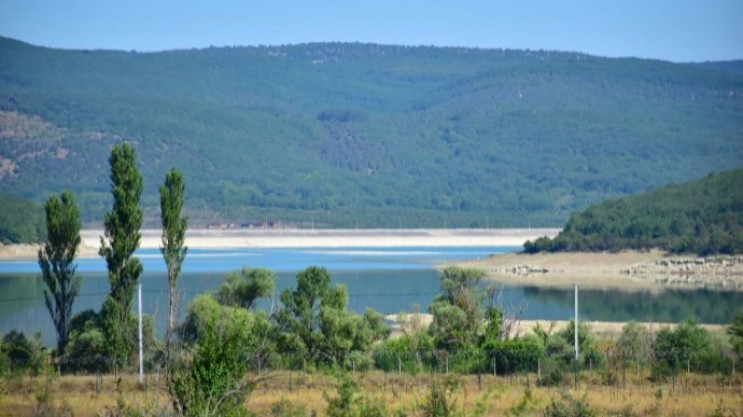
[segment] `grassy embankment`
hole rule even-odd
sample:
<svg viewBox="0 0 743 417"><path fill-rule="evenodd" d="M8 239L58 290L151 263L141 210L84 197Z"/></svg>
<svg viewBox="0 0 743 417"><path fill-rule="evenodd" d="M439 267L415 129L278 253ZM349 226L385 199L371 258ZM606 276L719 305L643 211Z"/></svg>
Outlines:
<svg viewBox="0 0 743 417"><path fill-rule="evenodd" d="M693 417L711 415L722 406L726 415L739 415L743 408L743 388L740 374L722 379L713 375L681 374L673 385L670 381L662 384L649 382L647 372L626 371L626 386L621 378L613 385L606 385L607 377L597 372L589 376L582 375L577 391L570 384L557 388L535 386L536 374L515 376L471 375L458 378L461 384L452 396L458 409L465 415L540 415L552 401L564 401L563 394L567 394L576 399L584 398L588 405L600 415L665 416ZM48 381L45 377L31 378L26 377L4 381L3 394L0 398L0 416L32 416L39 406L38 394L48 385L50 394L49 403L56 407L67 403L75 417L95 416L108 410L115 410L119 399L142 415L147 415L158 407L164 408L168 405L163 377L149 374L144 389L138 386L135 375L123 375L119 396L113 375L105 375L99 380L94 376L65 376ZM320 416L324 416L327 405L323 395L335 396L334 376L283 372L276 373L253 392L246 403L248 409L262 415L271 415L271 406L282 400L287 400L296 406L305 407L308 416L314 411ZM355 372L355 379L359 385L359 394L382 402L389 411L403 410L410 416L422 415L418 407L425 402L431 386L431 376L425 373L417 376L380 373L375 371L367 373ZM445 376L437 375L437 381L443 383Z"/></svg>

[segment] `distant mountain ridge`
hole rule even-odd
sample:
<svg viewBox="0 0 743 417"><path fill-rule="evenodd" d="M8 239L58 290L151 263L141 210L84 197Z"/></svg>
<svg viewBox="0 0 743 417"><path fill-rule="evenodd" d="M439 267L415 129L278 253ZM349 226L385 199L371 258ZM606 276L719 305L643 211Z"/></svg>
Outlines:
<svg viewBox="0 0 743 417"><path fill-rule="evenodd" d="M571 213L606 198L625 195L743 165L743 61L680 65L654 60L600 58L577 53L327 43L270 47L230 47L148 53L48 49L0 37L0 192L41 202L46 196L69 188L77 194L86 221L99 222L110 205L107 157L113 143L125 141L135 144L145 181L144 209L150 226L158 222L157 188L172 165L186 173L188 210L195 224L265 220L342 227L435 227L560 226Z"/></svg>

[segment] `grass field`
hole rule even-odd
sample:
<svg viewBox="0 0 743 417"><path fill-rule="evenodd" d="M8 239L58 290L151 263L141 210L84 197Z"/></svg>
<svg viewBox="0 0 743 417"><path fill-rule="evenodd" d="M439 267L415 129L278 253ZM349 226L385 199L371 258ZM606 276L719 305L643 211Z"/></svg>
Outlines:
<svg viewBox="0 0 743 417"><path fill-rule="evenodd" d="M541 416L552 401L572 406L578 401L589 407L600 416L743 416L743 382L740 374L730 376L682 374L674 382L652 383L645 373L628 372L626 383L615 380L614 385L606 385L606 376L598 373L581 376L577 389L567 381L563 387L542 387L535 384L536 374L507 376L477 375L457 376L435 375L435 383L442 384L448 379L456 382L456 389L449 395L456 408L463 416ZM134 411L136 415L164 415L169 405L162 375L147 374L145 386L140 386L135 375L122 375L118 388L114 375L92 376L26 377L5 378L0 384L0 416L74 415L80 417L103 415L120 415L119 403ZM260 375L270 377L256 387L246 402L247 409L259 415L288 415L271 411L279 401L291 403L293 408L303 408L307 415L324 416L327 405L326 396L336 396L334 376L319 373L283 372ZM426 403L432 382L431 374L409 375L386 374L376 371L353 375L359 387L357 394L383 405L390 415L422 416L421 406Z"/></svg>

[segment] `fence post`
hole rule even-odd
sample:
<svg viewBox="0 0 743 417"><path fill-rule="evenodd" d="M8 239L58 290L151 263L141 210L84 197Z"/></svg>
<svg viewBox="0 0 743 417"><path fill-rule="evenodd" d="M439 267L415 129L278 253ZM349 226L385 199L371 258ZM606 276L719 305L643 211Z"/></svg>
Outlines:
<svg viewBox="0 0 743 417"><path fill-rule="evenodd" d="M446 361L446 373L448 376L449 372L449 357L447 352Z"/></svg>
<svg viewBox="0 0 743 417"><path fill-rule="evenodd" d="M541 370L541 358L536 358L538 359L537 363L538 367L537 371L538 375L538 381L541 381L542 377Z"/></svg>
<svg viewBox="0 0 743 417"><path fill-rule="evenodd" d="M398 375L401 375L401 359L398 353L397 357L398 365Z"/></svg>
<svg viewBox="0 0 743 417"><path fill-rule="evenodd" d="M623 348L622 353L622 360L623 380L623 386L626 390L626 369L625 352Z"/></svg>

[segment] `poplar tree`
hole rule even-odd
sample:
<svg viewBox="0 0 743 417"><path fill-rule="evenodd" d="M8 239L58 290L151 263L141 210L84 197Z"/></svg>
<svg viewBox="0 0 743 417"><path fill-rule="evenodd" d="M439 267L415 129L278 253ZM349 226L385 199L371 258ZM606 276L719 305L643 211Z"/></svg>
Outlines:
<svg viewBox="0 0 743 417"><path fill-rule="evenodd" d="M135 288L143 268L138 258L131 256L139 246L141 237L142 211L139 206L143 185L143 179L136 165L136 150L128 144L114 146L109 159L110 165L110 181L113 198L113 206L111 211L105 215L104 228L105 238L101 236L101 247L99 253L106 261L110 286L110 293L104 302L102 314L105 333L112 358L120 364L124 364L133 349L136 324L132 311Z"/></svg>
<svg viewBox="0 0 743 417"><path fill-rule="evenodd" d="M46 287L44 291L45 304L48 309L57 332L57 347L59 356L64 355L69 339L71 312L74 301L79 292L81 282L81 278L75 275L76 267L74 260L81 240L80 235L81 224L80 217L80 211L71 192L65 190L59 198L55 196L50 197L45 204L47 239L44 245L38 252L38 261Z"/></svg>
<svg viewBox="0 0 743 417"><path fill-rule="evenodd" d="M168 324L166 338L166 351L169 351L173 328L175 327L176 289L181 270L188 248L184 246L185 235L188 219L182 215L185 195L185 181L182 173L173 167L165 178L164 185L159 188L162 227L163 229L161 249L167 268L169 291L169 303Z"/></svg>

